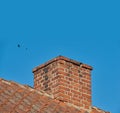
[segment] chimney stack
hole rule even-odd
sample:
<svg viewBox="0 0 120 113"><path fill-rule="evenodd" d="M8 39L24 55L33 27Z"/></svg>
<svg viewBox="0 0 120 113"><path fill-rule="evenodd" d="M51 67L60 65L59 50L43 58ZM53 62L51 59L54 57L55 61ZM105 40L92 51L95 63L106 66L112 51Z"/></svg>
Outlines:
<svg viewBox="0 0 120 113"><path fill-rule="evenodd" d="M54 98L61 101L68 103L69 103L78 107L86 109L90 109L91 105L91 73L92 67L88 65L70 59L62 56L59 56L33 69L34 77L34 88L38 90L42 90L49 94L53 95Z"/></svg>

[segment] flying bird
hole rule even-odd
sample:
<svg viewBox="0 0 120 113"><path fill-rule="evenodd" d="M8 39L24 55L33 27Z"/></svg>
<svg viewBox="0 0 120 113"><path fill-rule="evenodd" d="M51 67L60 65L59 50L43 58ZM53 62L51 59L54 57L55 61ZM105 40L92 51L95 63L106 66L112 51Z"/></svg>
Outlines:
<svg viewBox="0 0 120 113"><path fill-rule="evenodd" d="M17 47L20 48L20 44L18 44Z"/></svg>
<svg viewBox="0 0 120 113"><path fill-rule="evenodd" d="M20 48L21 46L22 45L18 44L17 47ZM28 48L23 48L26 50L28 50Z"/></svg>

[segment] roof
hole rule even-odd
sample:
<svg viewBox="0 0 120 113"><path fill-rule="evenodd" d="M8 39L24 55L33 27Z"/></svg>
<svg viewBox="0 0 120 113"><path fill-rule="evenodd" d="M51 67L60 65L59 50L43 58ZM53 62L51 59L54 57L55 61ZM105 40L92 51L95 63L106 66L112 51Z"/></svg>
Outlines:
<svg viewBox="0 0 120 113"><path fill-rule="evenodd" d="M3 79L0 79L0 113L81 113L80 110L77 109L64 103L64 102L53 99L51 95L46 94L45 92L39 91L36 90L28 86L22 85L19 84L12 81L7 81Z"/></svg>
<svg viewBox="0 0 120 113"><path fill-rule="evenodd" d="M59 56L55 58L54 58L51 60L50 60L47 62L41 65L34 68L33 71L33 72L37 71L37 70L42 68L50 64L59 60L62 60L73 63L73 64L77 65L81 66L80 65L85 68L92 70L93 68L90 66L86 64L84 64L75 60L73 60L69 58L63 56Z"/></svg>
<svg viewBox="0 0 120 113"><path fill-rule="evenodd" d="M45 91L40 91L36 90L31 87L26 85L22 85L12 81L8 81L0 78L0 113L108 113L110 112L106 112L95 107L92 107L91 111L89 111L89 112L78 109L74 106L70 104L66 103L63 102L55 99L53 99L52 95L50 95L44 92Z"/></svg>
<svg viewBox="0 0 120 113"><path fill-rule="evenodd" d="M91 112L92 113L109 113L111 112L103 111L103 110L96 107L92 107Z"/></svg>

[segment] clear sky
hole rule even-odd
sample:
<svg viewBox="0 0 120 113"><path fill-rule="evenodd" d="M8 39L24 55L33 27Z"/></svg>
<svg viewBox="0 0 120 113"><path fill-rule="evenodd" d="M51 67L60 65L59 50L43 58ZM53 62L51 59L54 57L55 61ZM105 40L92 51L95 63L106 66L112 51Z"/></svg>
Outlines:
<svg viewBox="0 0 120 113"><path fill-rule="evenodd" d="M0 77L8 80L12 80L22 84L28 84L33 86L33 78L32 69L48 60L57 56L62 55L70 58L90 65L94 68L92 72L92 95L93 105L94 105L105 110L111 111L111 113L120 113L120 1L118 0L0 0ZM20 47L17 47L19 43Z"/></svg>

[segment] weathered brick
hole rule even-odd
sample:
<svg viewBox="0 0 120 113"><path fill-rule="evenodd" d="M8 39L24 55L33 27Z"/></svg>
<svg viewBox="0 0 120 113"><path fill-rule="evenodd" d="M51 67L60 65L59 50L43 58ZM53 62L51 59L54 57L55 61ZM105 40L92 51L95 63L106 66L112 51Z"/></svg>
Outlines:
<svg viewBox="0 0 120 113"><path fill-rule="evenodd" d="M34 85L35 89L47 91L47 93L51 93L55 95L53 96L58 99L62 99L63 101L72 102L72 104L78 105L82 104L81 102L87 99L89 100L89 101L85 107L87 106L91 106L91 96L86 96L84 93L91 95L91 81L90 83L91 78L90 73L92 69L91 67L86 65L87 64L82 64L73 60L66 58L63 57L61 60L61 58L55 59L49 61L43 65L39 66L38 69L36 67L36 71L32 71L34 72ZM79 95L85 96L84 98L80 98L82 97ZM46 88L51 88L48 90L46 90ZM40 77L42 76L43 78ZM37 81L39 80L40 82ZM37 74L36 72L37 70Z"/></svg>

